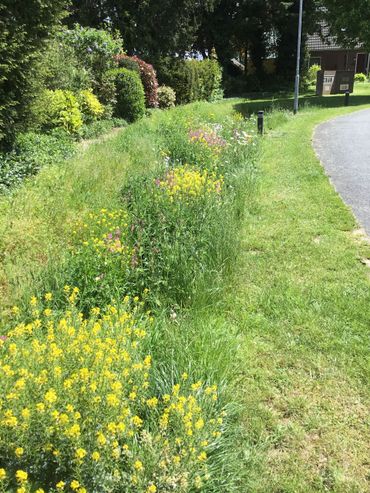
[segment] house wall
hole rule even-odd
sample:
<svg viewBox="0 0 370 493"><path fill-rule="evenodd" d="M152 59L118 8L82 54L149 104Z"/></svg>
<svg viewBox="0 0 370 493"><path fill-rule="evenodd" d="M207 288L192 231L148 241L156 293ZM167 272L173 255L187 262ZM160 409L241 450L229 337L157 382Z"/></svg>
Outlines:
<svg viewBox="0 0 370 493"><path fill-rule="evenodd" d="M321 51L310 51L310 64L316 63L320 60L319 64L323 70L348 70L355 71L356 67L357 53L364 53L357 50L323 50ZM367 64L368 54L366 54L365 57L361 57L359 61L359 65L357 68L357 72L365 72Z"/></svg>

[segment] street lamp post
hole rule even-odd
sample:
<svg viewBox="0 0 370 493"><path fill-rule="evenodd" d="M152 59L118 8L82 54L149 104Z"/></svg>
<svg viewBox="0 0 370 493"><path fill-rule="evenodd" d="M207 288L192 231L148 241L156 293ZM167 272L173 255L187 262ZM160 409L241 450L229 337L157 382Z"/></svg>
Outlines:
<svg viewBox="0 0 370 493"><path fill-rule="evenodd" d="M294 100L294 114L296 114L298 110L299 83L300 81L300 65L301 51L302 29L303 6L303 0L299 0L299 10L298 33L297 48L296 71L295 83Z"/></svg>

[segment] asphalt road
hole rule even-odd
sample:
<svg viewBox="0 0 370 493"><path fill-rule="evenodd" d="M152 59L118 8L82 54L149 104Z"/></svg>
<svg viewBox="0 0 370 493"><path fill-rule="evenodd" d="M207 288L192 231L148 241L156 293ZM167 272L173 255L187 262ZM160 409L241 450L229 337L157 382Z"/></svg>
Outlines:
<svg viewBox="0 0 370 493"><path fill-rule="evenodd" d="M333 119L318 126L315 131L313 141L314 148L335 188L347 205L351 207L356 218L370 236L370 108L341 117Z"/></svg>

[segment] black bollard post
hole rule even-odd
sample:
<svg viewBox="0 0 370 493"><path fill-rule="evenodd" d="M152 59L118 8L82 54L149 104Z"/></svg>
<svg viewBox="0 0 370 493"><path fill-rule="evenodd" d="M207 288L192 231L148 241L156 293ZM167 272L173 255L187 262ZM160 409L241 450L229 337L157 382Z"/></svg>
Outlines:
<svg viewBox="0 0 370 493"><path fill-rule="evenodd" d="M350 94L348 90L345 92L345 96L344 105L347 106L349 105L349 98Z"/></svg>
<svg viewBox="0 0 370 493"><path fill-rule="evenodd" d="M261 136L263 134L264 118L264 111L258 111L257 122L258 132Z"/></svg>

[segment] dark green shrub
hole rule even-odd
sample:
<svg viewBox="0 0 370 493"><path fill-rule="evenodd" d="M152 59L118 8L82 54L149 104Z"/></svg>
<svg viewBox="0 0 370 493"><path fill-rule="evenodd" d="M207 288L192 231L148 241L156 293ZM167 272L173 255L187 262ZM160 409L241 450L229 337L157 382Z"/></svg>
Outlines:
<svg viewBox="0 0 370 493"><path fill-rule="evenodd" d="M59 38L63 44L65 44L73 49L81 67L88 71L91 75L91 86L94 92L103 103L107 98L107 88L105 85L105 73L117 66L114 57L122 52L122 39L118 36L102 29L97 29L75 25L74 29L66 29L59 34Z"/></svg>
<svg viewBox="0 0 370 493"><path fill-rule="evenodd" d="M42 167L52 164L58 163L72 156L75 152L75 143L67 133L60 129L48 134L38 134L31 132L18 135L15 144L14 148L11 152L4 154L0 154L0 193L4 193L19 185L26 178L36 174Z"/></svg>
<svg viewBox="0 0 370 493"><path fill-rule="evenodd" d="M146 103L147 108L154 108L158 107L158 96L157 92L158 88L158 82L156 72L152 66L136 56L130 57L122 54L117 56L116 59L120 67L122 67L137 71L138 67L141 80L144 88Z"/></svg>
<svg viewBox="0 0 370 493"><path fill-rule="evenodd" d="M31 83L37 76L35 69L35 61L47 38L51 35L63 16L68 2L64 0L13 0L0 3L0 58L1 62L0 79L0 146L10 145L15 135L16 127L24 127L24 115L32 101L33 95L31 90Z"/></svg>
<svg viewBox="0 0 370 493"><path fill-rule="evenodd" d="M116 116L126 119L128 122L132 122L144 116L145 112L145 100L144 89L139 75L135 72L124 68L114 69L111 73L115 76L116 96L117 102L115 108L115 112Z"/></svg>
<svg viewBox="0 0 370 493"><path fill-rule="evenodd" d="M37 81L39 86L53 90L59 89L77 92L91 87L91 75L90 70L82 66L72 46L66 42L60 33L57 37L50 39L42 53L41 52L35 69L38 73Z"/></svg>
<svg viewBox="0 0 370 493"><path fill-rule="evenodd" d="M116 57L116 58L119 68L124 68L137 72L140 76L140 69L138 63L131 57L124 55L120 55Z"/></svg>
<svg viewBox="0 0 370 493"><path fill-rule="evenodd" d="M104 106L105 113L104 114L104 118L109 118L112 116L114 108L116 104L116 97L115 74L110 70L103 74L100 86L100 90L99 99Z"/></svg>
<svg viewBox="0 0 370 493"><path fill-rule="evenodd" d="M200 100L213 101L222 98L223 94L222 87L222 72L220 66L216 60L207 59L202 61L194 60L181 60L175 61L170 69L167 66L165 79L168 84L176 90L177 102L182 104Z"/></svg>
<svg viewBox="0 0 370 493"><path fill-rule="evenodd" d="M176 95L175 91L171 87L162 85L158 89L158 99L159 107L164 109L174 107L175 105L176 99Z"/></svg>

